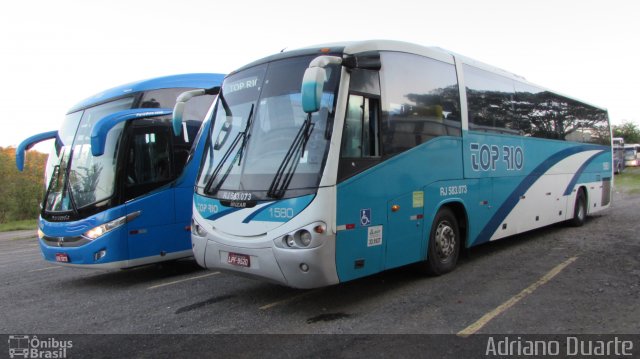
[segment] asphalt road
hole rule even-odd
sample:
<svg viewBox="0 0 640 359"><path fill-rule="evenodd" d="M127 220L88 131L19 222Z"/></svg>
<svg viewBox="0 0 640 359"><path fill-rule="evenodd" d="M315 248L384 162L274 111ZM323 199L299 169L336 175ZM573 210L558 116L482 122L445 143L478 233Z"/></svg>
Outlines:
<svg viewBox="0 0 640 359"><path fill-rule="evenodd" d="M249 334L583 334L640 334L640 196L615 193L612 208L591 218L583 227L577 228L556 225L474 248L464 255L455 271L440 277L424 277L409 267L397 269L359 280L316 290L297 290L222 273L204 270L191 260L127 270L100 271L61 267L49 264L42 259L35 238L22 239L0 238L0 332L6 334ZM366 343L364 351L376 347Z"/></svg>

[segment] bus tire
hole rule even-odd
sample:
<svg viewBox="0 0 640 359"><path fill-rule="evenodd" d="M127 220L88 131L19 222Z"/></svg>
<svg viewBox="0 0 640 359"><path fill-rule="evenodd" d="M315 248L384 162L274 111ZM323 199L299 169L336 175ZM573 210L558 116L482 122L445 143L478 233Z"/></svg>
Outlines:
<svg viewBox="0 0 640 359"><path fill-rule="evenodd" d="M573 217L570 221L570 225L575 227L579 227L583 225L586 221L587 209L587 205L586 196L583 189L579 189L576 197L576 201L574 207L574 213Z"/></svg>
<svg viewBox="0 0 640 359"><path fill-rule="evenodd" d="M460 250L460 245L461 239L459 225L456 217L451 209L444 207L439 210L435 217L431 228L427 252L427 259L423 264L423 272L431 275L438 276L452 271L456 266Z"/></svg>

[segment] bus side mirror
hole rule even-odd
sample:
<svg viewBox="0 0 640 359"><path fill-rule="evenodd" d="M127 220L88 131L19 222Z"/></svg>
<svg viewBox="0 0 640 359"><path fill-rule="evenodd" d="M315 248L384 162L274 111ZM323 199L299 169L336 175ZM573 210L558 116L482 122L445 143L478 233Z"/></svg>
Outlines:
<svg viewBox="0 0 640 359"><path fill-rule="evenodd" d="M182 131L182 124L185 105L191 98L199 96L208 95L218 95L221 87L217 86L209 89L198 89L194 90L186 91L182 93L177 97L175 107L174 105L172 120L172 125L173 131L176 136L180 135Z"/></svg>
<svg viewBox="0 0 640 359"><path fill-rule="evenodd" d="M318 111L320 108L324 84L327 79L325 67L331 64L341 64L343 60L339 57L333 56L320 56L312 60L304 74L301 88L302 102L303 110L307 113L312 113Z"/></svg>
<svg viewBox="0 0 640 359"><path fill-rule="evenodd" d="M31 136L20 143L16 149L15 156L16 166L19 171L23 171L24 165L25 156L25 152L31 148L36 144L43 141L56 138L58 134L58 131L50 131L47 132Z"/></svg>

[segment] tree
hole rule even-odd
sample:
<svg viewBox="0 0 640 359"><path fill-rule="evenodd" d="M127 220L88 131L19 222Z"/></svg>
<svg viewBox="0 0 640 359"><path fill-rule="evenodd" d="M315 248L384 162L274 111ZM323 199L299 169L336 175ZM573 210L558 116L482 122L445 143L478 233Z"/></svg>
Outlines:
<svg viewBox="0 0 640 359"><path fill-rule="evenodd" d="M34 219L38 217L39 210L39 206L42 200L44 184L44 171L47 155L36 151L29 151L25 158L25 166L23 172L18 172L15 165L15 148L11 147L4 148L0 146L0 176L3 180L0 190L0 223L4 223L10 221L28 219Z"/></svg>
<svg viewBox="0 0 640 359"><path fill-rule="evenodd" d="M636 124L631 122L626 121L621 125L612 125L613 131L613 137L621 137L625 139L625 143L640 143L640 129Z"/></svg>

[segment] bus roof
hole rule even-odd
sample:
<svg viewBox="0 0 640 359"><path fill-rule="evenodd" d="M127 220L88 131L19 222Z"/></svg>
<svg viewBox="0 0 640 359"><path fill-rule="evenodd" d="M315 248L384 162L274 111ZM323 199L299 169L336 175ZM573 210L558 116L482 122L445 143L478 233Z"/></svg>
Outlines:
<svg viewBox="0 0 640 359"><path fill-rule="evenodd" d="M120 97L130 93L134 93L142 91L167 88L207 88L211 87L216 83L221 83L225 75L213 73L194 73L190 74L183 74L160 77L133 82L106 90L87 98L73 106L67 113L71 113L106 101L111 99Z"/></svg>
<svg viewBox="0 0 640 359"><path fill-rule="evenodd" d="M260 59L242 67L234 72L263 63L283 58L288 57L312 54L322 55L324 53L319 49L329 49L328 53L334 53L355 54L370 51L394 51L410 53L429 57L452 64L455 62L460 62L527 84L531 85L575 101L590 105L606 111L606 108L595 105L547 88L528 81L522 76L507 71L499 68L458 54L438 47L429 47L407 42L391 40L377 40L354 41L349 41L314 45L298 49L283 52Z"/></svg>

